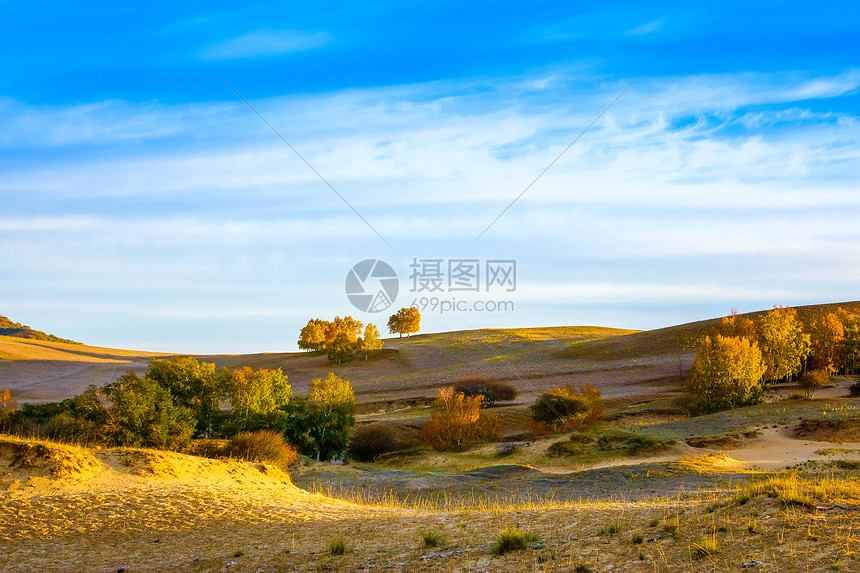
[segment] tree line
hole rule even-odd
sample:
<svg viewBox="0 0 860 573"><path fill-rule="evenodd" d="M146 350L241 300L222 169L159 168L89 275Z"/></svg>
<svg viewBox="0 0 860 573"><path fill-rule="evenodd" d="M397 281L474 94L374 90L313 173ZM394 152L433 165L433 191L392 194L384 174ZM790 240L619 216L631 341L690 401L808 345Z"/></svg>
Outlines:
<svg viewBox="0 0 860 573"><path fill-rule="evenodd" d="M810 397L816 389L828 385L830 377L835 374L855 374L860 372L860 315L839 308L834 312L828 312L805 322L799 319L796 309L778 305L754 319L733 312L731 316L723 317L713 332L702 339L685 385L691 413L705 414L763 402L766 385L797 380Z"/></svg>
<svg viewBox="0 0 860 573"><path fill-rule="evenodd" d="M301 330L297 344L300 349L311 352L324 351L332 362L339 363L362 356L366 358L384 346L377 326L371 323L366 326L351 316L343 317L337 316L331 321L318 318L311 319ZM398 333L400 335L418 332L420 328L420 313L416 307L401 309L389 317L388 326L390 334Z"/></svg>
<svg viewBox="0 0 860 573"><path fill-rule="evenodd" d="M223 368L218 371L214 363L201 362L189 356L152 360L148 369L141 377L131 371L101 387L92 385L80 395L59 402L40 405L24 404L18 410L7 391L0 393L0 429L11 432L113 447L144 447L164 449L179 449L188 445L193 438L230 438L241 432L277 431L301 453L320 459L330 459L345 453L349 434L355 423L355 398L350 382L329 372L328 377L313 379L308 396L295 396L282 369ZM227 410L220 407L226 400L231 407Z"/></svg>

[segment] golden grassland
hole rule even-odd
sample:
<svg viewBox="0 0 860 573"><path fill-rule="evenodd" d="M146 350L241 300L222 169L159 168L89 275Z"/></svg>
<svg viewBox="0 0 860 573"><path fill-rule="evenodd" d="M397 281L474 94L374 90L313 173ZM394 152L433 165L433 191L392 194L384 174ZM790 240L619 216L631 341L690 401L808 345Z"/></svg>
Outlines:
<svg viewBox="0 0 860 573"><path fill-rule="evenodd" d="M95 347L77 344L43 341L6 336L0 336L0 359L17 361L24 360L30 361L41 360L80 362L103 362L107 363L122 362L127 362L132 358L164 356L164 354L148 352Z"/></svg>
<svg viewBox="0 0 860 573"><path fill-rule="evenodd" d="M608 570L649 571L737 571L744 562L760 561L773 571L851 571L860 568L860 511L860 483L856 475L787 473L763 474L744 484L676 494L648 500L560 502L545 498L519 503L458 499L446 504L404 501L398 497L338 499L297 489L281 471L269 466L228 460L213 460L167 452L127 449L96 450L3 436L0 441L4 471L0 500L0 570L5 571L220 571L229 565L229 571L391 570L398 571L604 571ZM511 527L532 535L524 549L494 556L493 546L502 531ZM711 460L686 460L702 472L723 471L732 460L711 456ZM437 547L422 546L422 534L430 532L439 542ZM332 555L329 544L342 539L344 555Z"/></svg>

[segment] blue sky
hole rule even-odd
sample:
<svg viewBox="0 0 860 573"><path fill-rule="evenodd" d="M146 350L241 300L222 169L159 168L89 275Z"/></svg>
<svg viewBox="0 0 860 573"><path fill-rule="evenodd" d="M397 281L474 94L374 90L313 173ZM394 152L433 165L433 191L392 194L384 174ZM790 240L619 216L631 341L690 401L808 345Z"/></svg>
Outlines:
<svg viewBox="0 0 860 573"><path fill-rule="evenodd" d="M690 4L685 2L529 3L263 3L31 5L3 2L0 72L0 314L90 344L181 352L258 352L294 349L298 331L310 316L348 315L385 325L387 315L356 312L344 295L343 281L352 264L367 257L387 259L402 277L398 307L412 302L406 280L412 258L517 259L518 289L502 297L515 302L515 312L424 314L424 330L576 324L653 328L781 303L794 305L857 299L860 285L858 159L860 9L851 2ZM234 86L394 248L384 244L224 83ZM472 240L629 85L629 89L557 163L470 248Z"/></svg>

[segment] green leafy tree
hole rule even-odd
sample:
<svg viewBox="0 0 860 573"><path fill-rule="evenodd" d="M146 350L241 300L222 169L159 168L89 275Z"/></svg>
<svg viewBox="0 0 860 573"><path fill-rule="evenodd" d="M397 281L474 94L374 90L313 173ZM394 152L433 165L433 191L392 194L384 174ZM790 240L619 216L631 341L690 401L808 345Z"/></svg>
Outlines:
<svg viewBox="0 0 860 573"><path fill-rule="evenodd" d="M390 317L387 325L390 333L397 333L401 337L405 334L407 335L418 332L420 328L421 313L416 307L405 308L405 306Z"/></svg>
<svg viewBox="0 0 860 573"><path fill-rule="evenodd" d="M765 313L757 321L758 343L766 370L764 375L765 379L773 382L786 379L799 373L810 352L810 336L803 332L802 324L797 318L797 311L790 307L777 306Z"/></svg>
<svg viewBox="0 0 860 573"><path fill-rule="evenodd" d="M220 411L219 402L226 398L230 382L230 374L228 370L217 371L214 363L200 362L189 356L176 356L169 359L155 359L150 362L150 366L144 377L168 391L176 405L190 409L196 420L196 436L211 435L214 423Z"/></svg>
<svg viewBox="0 0 860 573"><path fill-rule="evenodd" d="M102 389L104 397L110 404L105 413L100 412L96 415L106 417L104 434L112 444L131 447L178 448L188 444L194 431L195 425L194 415L190 409L176 404L168 391L153 380L146 377L140 378L133 372L129 371L116 381L105 385ZM88 400L93 411L101 410L94 396Z"/></svg>
<svg viewBox="0 0 860 573"><path fill-rule="evenodd" d="M695 357L686 386L692 412L698 414L710 413L763 402L763 389L762 378L767 368L763 361L761 352L756 342L740 337L726 337L715 335L704 339Z"/></svg>
<svg viewBox="0 0 860 573"><path fill-rule="evenodd" d="M264 369L254 370L248 366L232 371L229 388L229 397L233 416L240 427L246 427L251 419L266 415L289 403L292 392L287 375L284 375L281 369Z"/></svg>
<svg viewBox="0 0 860 573"><path fill-rule="evenodd" d="M309 440L297 440L297 442L309 442L315 453L317 460L328 460L343 455L347 449L349 434L355 423L356 403L351 383L330 372L324 380L319 378L312 380L311 387L300 423L306 430Z"/></svg>

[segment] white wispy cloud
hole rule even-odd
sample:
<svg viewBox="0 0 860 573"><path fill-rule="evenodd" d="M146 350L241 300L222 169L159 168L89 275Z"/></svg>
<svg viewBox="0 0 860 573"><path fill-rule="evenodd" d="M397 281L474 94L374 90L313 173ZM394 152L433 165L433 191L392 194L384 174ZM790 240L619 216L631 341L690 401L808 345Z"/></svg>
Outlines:
<svg viewBox="0 0 860 573"><path fill-rule="evenodd" d="M351 263L368 256L391 257L401 271L412 256L461 256L465 247L623 88L624 83L553 73L474 84L443 82L253 100L255 106L398 250L394 254L242 103L231 99L176 105L111 101L63 108L23 105L8 99L0 103L0 147L45 150L39 161L0 164L0 192L9 208L0 213L0 259L10 271L0 281L0 291L12 310L29 306L18 285L26 284L42 293L66 291L69 304L110 305L112 292L134 292L136 312L176 322L214 320L223 312L243 319L265 321L265 308L291 326L310 304L343 313L342 281ZM854 222L860 214L856 172L860 126L856 114L812 102L853 92L860 78L851 70L825 78L798 74L743 74L641 79L474 247L474 256L517 257L523 264L522 305L670 305L710 301L720 307L848 297L860 284L860 261ZM646 261L663 280L628 273L629 261ZM583 265L600 265L600 276L586 279L577 274ZM463 328L462 324L438 320L433 328ZM85 146L106 150L103 154L78 153Z"/></svg>
<svg viewBox="0 0 860 573"><path fill-rule="evenodd" d="M259 29L225 41L204 51L202 57L215 60L265 57L312 50L326 45L331 39L326 32L311 32L300 30L285 30Z"/></svg>

